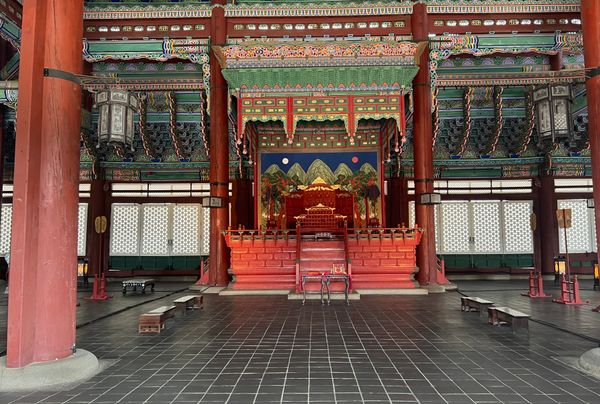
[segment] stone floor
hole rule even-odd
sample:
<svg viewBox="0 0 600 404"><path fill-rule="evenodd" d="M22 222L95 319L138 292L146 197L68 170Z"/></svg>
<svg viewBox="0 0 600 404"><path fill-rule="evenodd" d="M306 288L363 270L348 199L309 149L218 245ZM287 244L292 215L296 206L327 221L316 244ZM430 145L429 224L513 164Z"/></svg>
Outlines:
<svg viewBox="0 0 600 404"><path fill-rule="evenodd" d="M205 310L170 319L167 330L159 335L137 335L137 316L180 295L181 284L158 283L156 294L121 296L117 285L111 287L116 297L106 302L83 302L78 309L78 346L91 351L110 366L96 377L66 392L0 393L0 403L232 403L303 402L340 403L353 402L388 403L600 403L600 381L564 364L564 360L577 357L600 343L600 314L591 312L591 308L600 304L600 291L583 290L583 297L593 302L585 306L569 307L553 303L549 299L534 300L519 296L527 281L501 282L466 282L459 282L459 292L425 296L363 296L346 307L340 300L324 307L317 301L308 301L304 307L300 301L288 301L285 296L235 297L205 296ZM476 313L464 313L459 310L459 293L481 297L532 314L529 334L513 334L509 328L492 326ZM0 298L0 332L6 334L6 298Z"/></svg>

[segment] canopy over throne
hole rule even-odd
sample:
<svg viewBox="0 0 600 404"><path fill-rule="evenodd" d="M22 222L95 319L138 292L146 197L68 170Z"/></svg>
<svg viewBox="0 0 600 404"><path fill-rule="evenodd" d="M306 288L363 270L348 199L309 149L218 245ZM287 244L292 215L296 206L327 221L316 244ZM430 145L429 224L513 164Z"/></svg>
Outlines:
<svg viewBox="0 0 600 404"><path fill-rule="evenodd" d="M352 193L341 189L339 185L333 185L327 184L322 178L317 178L313 183L307 186L299 186L299 191L292 192L285 196L286 228L296 228L296 218L302 216L318 207L321 210L328 208L332 215L341 216L345 216L349 227L353 227L354 209L354 199Z"/></svg>

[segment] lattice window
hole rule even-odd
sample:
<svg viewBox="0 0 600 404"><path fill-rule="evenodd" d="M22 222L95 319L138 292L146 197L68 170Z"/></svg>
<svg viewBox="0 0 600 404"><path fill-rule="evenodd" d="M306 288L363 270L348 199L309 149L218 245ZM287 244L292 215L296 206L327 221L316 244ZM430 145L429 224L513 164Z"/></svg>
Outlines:
<svg viewBox="0 0 600 404"><path fill-rule="evenodd" d="M10 252L11 239L12 219L12 204L3 204L1 213L0 236L0 255L4 256L5 254Z"/></svg>
<svg viewBox="0 0 600 404"><path fill-rule="evenodd" d="M144 204L142 208L143 217L142 222L142 248L142 255L169 255L169 206L165 205L160 205Z"/></svg>
<svg viewBox="0 0 600 404"><path fill-rule="evenodd" d="M442 237L443 251L446 253L467 253L470 249L469 238L470 234L469 217L469 204L466 202L454 203L456 202L442 204Z"/></svg>
<svg viewBox="0 0 600 404"><path fill-rule="evenodd" d="M173 238L172 253L175 255L200 255L199 246L200 209L202 209L200 205L175 205L173 208L173 220L172 224Z"/></svg>
<svg viewBox="0 0 600 404"><path fill-rule="evenodd" d="M140 207L136 204L112 204L111 234L111 255L138 255L139 251L139 243L138 239L139 229L139 221Z"/></svg>
<svg viewBox="0 0 600 404"><path fill-rule="evenodd" d="M78 256L85 256L86 254L87 225L88 207L88 203L80 203L78 207L78 229L77 248L77 252Z"/></svg>
<svg viewBox="0 0 600 404"><path fill-rule="evenodd" d="M588 209L586 200L558 200L558 209L572 209L572 227L567 230L567 239L569 252L589 252L595 250L592 246L592 233ZM564 229L559 229L559 246L561 253L565 253Z"/></svg>
<svg viewBox="0 0 600 404"><path fill-rule="evenodd" d="M595 216L594 211L595 210L591 209L589 210L590 224L592 236L591 240L592 242L591 247L591 251L596 251L597 247L597 238Z"/></svg>
<svg viewBox="0 0 600 404"><path fill-rule="evenodd" d="M415 202L413 201L409 201L409 227L413 227L415 226L416 218L416 213Z"/></svg>
<svg viewBox="0 0 600 404"><path fill-rule="evenodd" d="M202 242L201 255L209 255L210 249L210 208L203 208L202 211L202 239L201 237Z"/></svg>
<svg viewBox="0 0 600 404"><path fill-rule="evenodd" d="M435 239L436 251L439 253L441 250L441 243L440 236L441 238L440 221L440 205L435 205L434 208L434 217L435 235Z"/></svg>
<svg viewBox="0 0 600 404"><path fill-rule="evenodd" d="M533 238L531 228L531 222L532 204L528 201L519 201L517 202L504 202L503 206L504 210L504 223L505 253L533 253ZM537 220L544 220L544 218L537 218Z"/></svg>
<svg viewBox="0 0 600 404"><path fill-rule="evenodd" d="M499 202L475 202L471 204L473 211L473 252L478 253L497 253L501 252L500 207Z"/></svg>

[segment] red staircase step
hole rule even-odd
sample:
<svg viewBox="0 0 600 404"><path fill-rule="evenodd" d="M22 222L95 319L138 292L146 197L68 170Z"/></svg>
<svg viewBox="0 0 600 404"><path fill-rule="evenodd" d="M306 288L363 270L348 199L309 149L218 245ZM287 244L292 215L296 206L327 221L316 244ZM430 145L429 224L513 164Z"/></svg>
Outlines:
<svg viewBox="0 0 600 404"><path fill-rule="evenodd" d="M302 251L300 255L300 260L318 260L339 259L345 259L345 254L343 250L332 250L314 251L310 250L308 251Z"/></svg>

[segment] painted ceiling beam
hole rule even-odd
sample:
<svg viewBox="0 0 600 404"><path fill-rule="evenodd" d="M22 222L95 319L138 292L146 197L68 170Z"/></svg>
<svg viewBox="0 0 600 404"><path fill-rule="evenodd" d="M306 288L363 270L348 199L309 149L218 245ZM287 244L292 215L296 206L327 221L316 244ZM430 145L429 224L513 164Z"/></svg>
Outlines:
<svg viewBox="0 0 600 404"><path fill-rule="evenodd" d="M437 80L437 85L441 87L459 87L464 86L479 87L502 86L521 86L538 85L552 83L562 83L585 82L585 69L579 69L577 70L550 71L528 72L517 72L503 73L499 72L489 73L473 73L451 74L439 74Z"/></svg>

